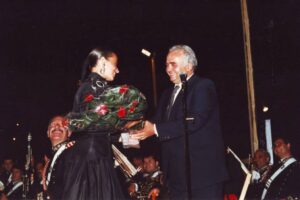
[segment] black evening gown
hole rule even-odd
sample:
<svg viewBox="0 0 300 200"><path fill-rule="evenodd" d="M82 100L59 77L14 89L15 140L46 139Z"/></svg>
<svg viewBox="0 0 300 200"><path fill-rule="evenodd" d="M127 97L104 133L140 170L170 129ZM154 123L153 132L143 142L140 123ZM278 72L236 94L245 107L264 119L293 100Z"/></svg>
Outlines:
<svg viewBox="0 0 300 200"><path fill-rule="evenodd" d="M99 126L98 128L89 127L89 129L83 132L76 133L76 142L74 146L69 149L66 153L64 161L64 168L61 199L68 200L89 200L106 199L104 200L115 199L124 199L121 187L114 168L113 163L111 148L109 137L111 130L99 130ZM91 73L86 81L81 85L76 94L72 113L70 115L76 115L76 113L80 116L81 112L85 111L86 107L84 99L90 94L96 96L101 94L107 86L106 81L102 79L97 73Z"/></svg>

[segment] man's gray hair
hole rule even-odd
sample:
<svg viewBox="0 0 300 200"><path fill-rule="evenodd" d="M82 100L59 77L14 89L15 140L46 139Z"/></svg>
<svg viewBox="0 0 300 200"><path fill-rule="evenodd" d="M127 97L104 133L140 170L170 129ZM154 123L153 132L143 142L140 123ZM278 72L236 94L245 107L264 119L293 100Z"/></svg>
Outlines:
<svg viewBox="0 0 300 200"><path fill-rule="evenodd" d="M174 45L176 46L172 46L169 50L169 52L177 51L178 50L183 51L187 64L188 63L192 64L194 71L197 67L198 63L195 53L189 46L185 45Z"/></svg>

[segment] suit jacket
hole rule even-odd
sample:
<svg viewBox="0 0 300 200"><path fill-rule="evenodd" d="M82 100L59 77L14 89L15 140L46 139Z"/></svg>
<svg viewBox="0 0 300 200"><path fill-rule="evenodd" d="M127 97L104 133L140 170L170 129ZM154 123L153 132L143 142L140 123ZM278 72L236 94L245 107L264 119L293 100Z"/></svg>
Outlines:
<svg viewBox="0 0 300 200"><path fill-rule="evenodd" d="M191 164L191 184L192 190L219 183L227 179L227 173L224 156L225 154L219 119L219 109L217 100L217 96L214 84L211 80L200 78L194 74L187 82L187 116L194 119L188 121L189 149ZM168 88L163 94L161 98L154 118L154 122L162 145L162 168L166 177L166 181L169 187L178 191L184 191L186 183L185 173L184 150L184 130L182 104L183 94L181 90L173 105L170 115L169 120L164 119L167 107L173 88Z"/></svg>

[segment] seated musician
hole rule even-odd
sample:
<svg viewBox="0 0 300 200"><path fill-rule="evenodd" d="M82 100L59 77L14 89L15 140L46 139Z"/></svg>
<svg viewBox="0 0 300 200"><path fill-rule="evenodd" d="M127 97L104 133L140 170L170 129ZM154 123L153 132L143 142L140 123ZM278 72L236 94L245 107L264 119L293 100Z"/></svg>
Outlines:
<svg viewBox="0 0 300 200"><path fill-rule="evenodd" d="M273 166L269 176L266 182L265 187L262 194L261 199L299 199L300 197L299 185L300 175L300 166L297 160L293 157L291 149L292 146L290 141L287 140L287 138L280 137L274 140L274 153L279 158L279 162Z"/></svg>
<svg viewBox="0 0 300 200"><path fill-rule="evenodd" d="M166 190L164 186L163 185L163 180L162 182L163 175L159 168L159 162L157 158L153 155L149 155L144 157L143 161L144 163L143 167L144 171L142 179L139 180L130 184L128 188L128 191L132 199L150 199L148 198L156 199L165 198Z"/></svg>
<svg viewBox="0 0 300 200"><path fill-rule="evenodd" d="M22 199L23 189L23 184L22 177L23 173L22 169L23 168L16 165L12 168L12 178L10 183L6 186L3 194L2 195L1 199Z"/></svg>
<svg viewBox="0 0 300 200"><path fill-rule="evenodd" d="M52 198L50 199L60 199L61 186L61 182L62 174L64 171L62 164L63 156L65 149L69 148L69 147L73 146L74 142L68 140L71 134L65 125L66 118L59 115L52 118L49 123L48 127L47 134L51 142L52 148L52 157L46 163L43 174L43 187L46 192L44 192Z"/></svg>
<svg viewBox="0 0 300 200"><path fill-rule="evenodd" d="M268 152L264 149L259 149L257 150L256 150L252 159L253 166L252 175L252 180L247 192L247 195L246 195L248 199L259 199L262 193L266 181L269 176L271 169L270 160L270 156Z"/></svg>

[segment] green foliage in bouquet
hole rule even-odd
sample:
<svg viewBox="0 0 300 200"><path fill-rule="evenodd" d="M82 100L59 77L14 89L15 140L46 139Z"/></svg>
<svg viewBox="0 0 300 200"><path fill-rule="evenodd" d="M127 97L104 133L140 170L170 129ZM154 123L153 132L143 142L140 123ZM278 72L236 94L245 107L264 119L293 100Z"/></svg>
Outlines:
<svg viewBox="0 0 300 200"><path fill-rule="evenodd" d="M87 108L85 112L79 113L71 113L67 116L69 128L73 131L98 130L121 130L125 129L125 125L129 122L134 121L140 121L129 129L139 129L143 127L143 120L145 112L147 108L147 102L145 97L136 87L125 85L121 85L123 86L110 87L105 90L100 96L93 96L92 94L88 94L84 99L84 103L86 103Z"/></svg>

